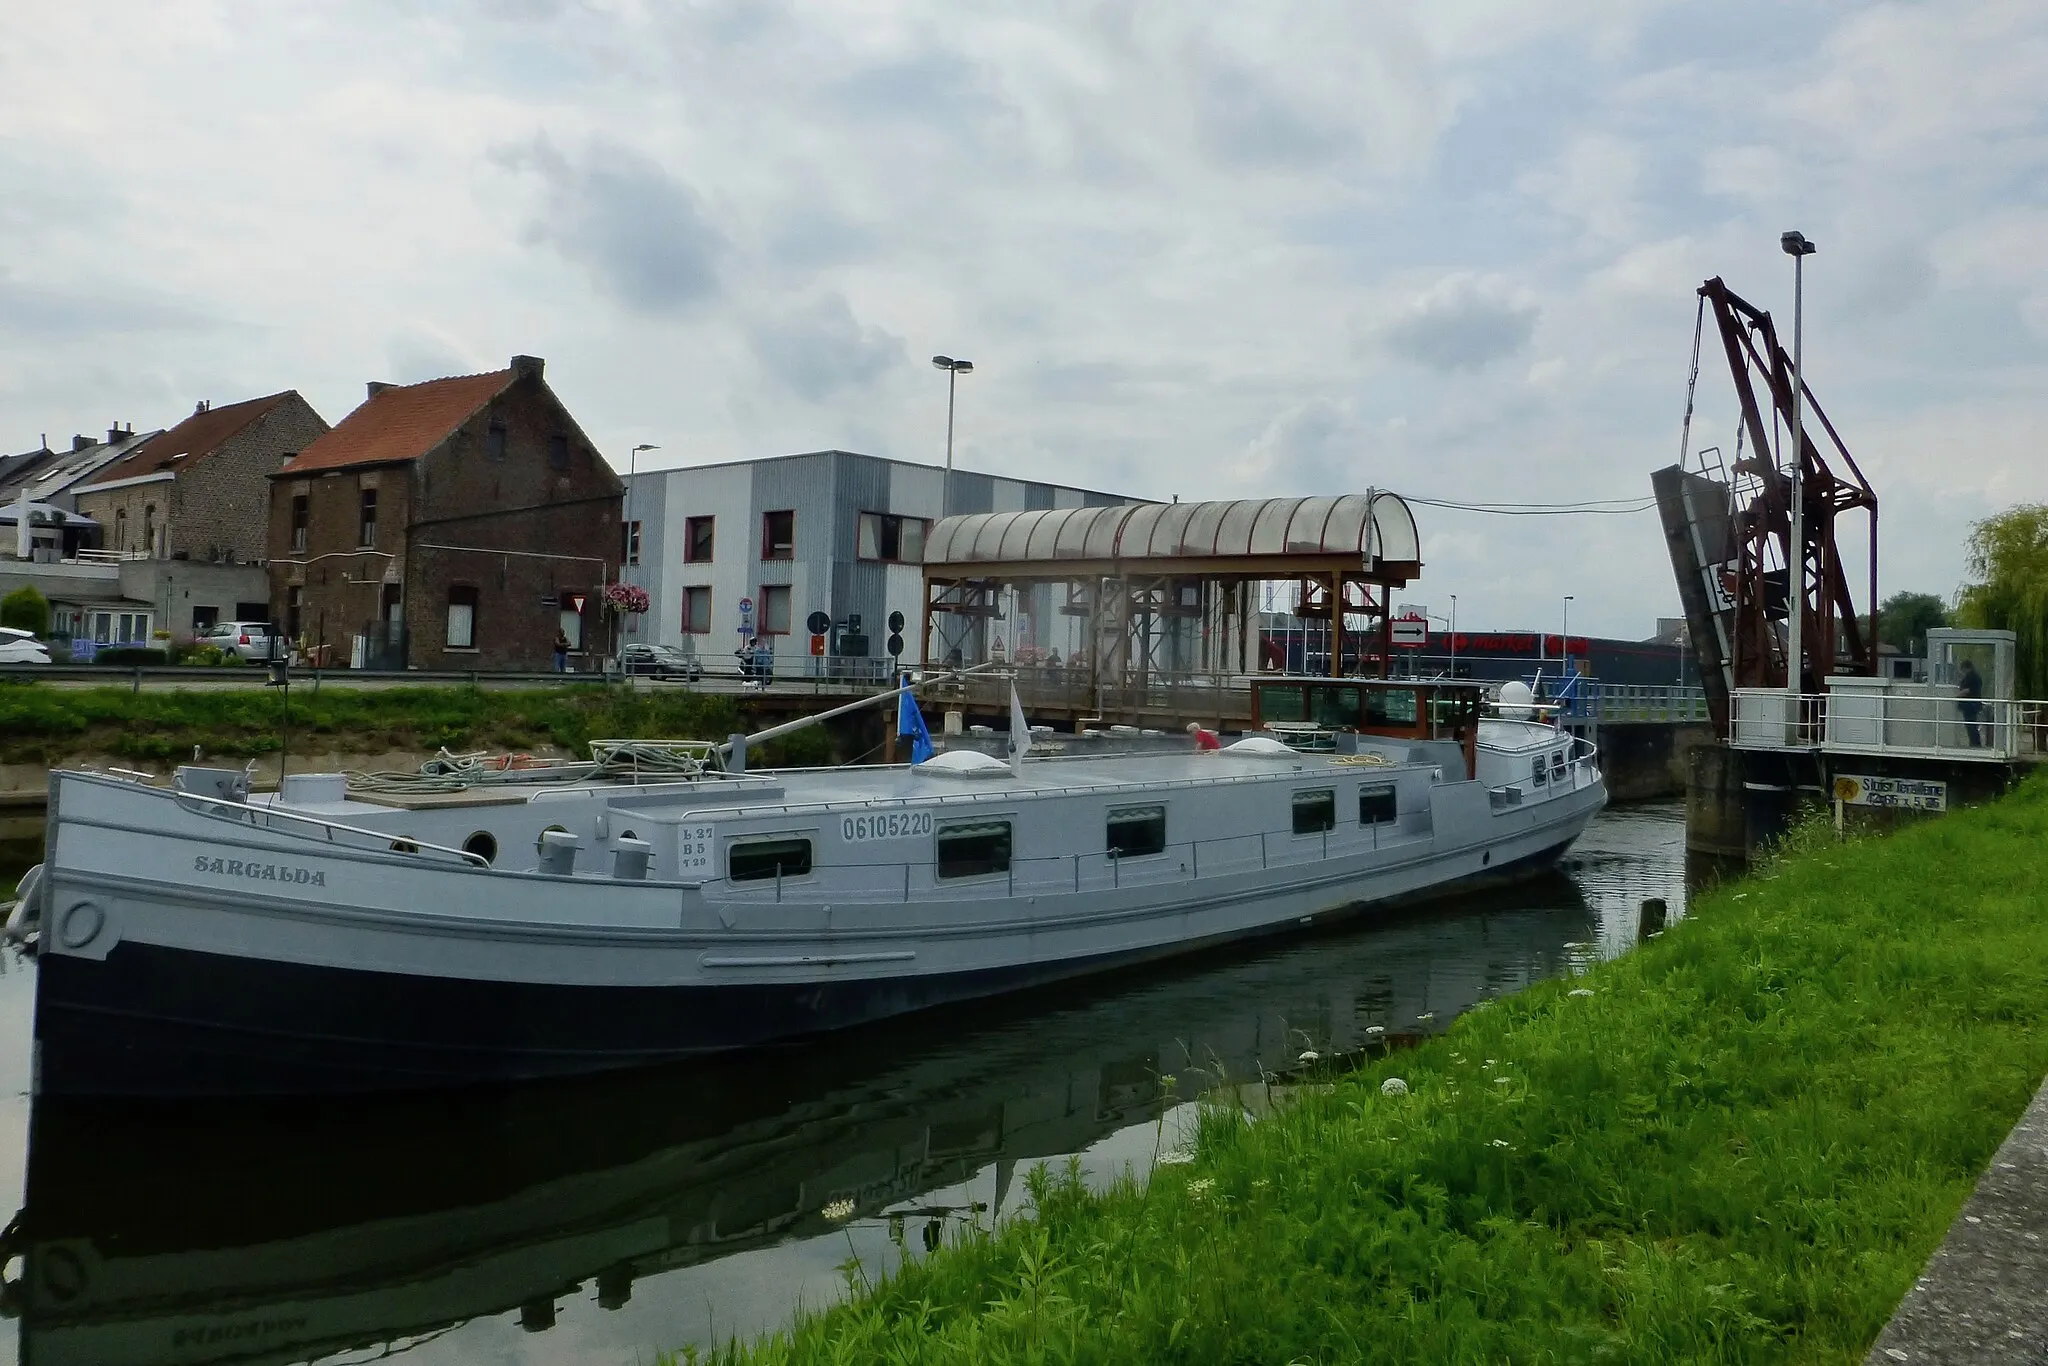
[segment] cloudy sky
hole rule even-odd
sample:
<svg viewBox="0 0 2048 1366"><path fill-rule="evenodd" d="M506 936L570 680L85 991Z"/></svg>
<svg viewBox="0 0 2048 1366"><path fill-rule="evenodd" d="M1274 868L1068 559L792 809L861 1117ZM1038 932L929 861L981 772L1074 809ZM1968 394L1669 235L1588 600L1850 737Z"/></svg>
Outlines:
<svg viewBox="0 0 2048 1366"><path fill-rule="evenodd" d="M651 441L670 465L837 446L919 461L942 458L945 392L934 351L976 361L960 392L960 464L1162 498L1391 489L1432 498L1543 501L1635 495L1677 451L1699 281L1711 275L1790 320L1791 271L1776 238L1795 226L1820 243L1808 270L1808 376L1883 499L1884 589L1953 590L1970 519L2048 493L2048 18L2039 0L1943 0L1939 5L1733 2L1158 4L558 0L70 1L0 8L0 451L135 422L294 386L334 422L377 380L412 381L542 354L554 386L608 455ZM1505 518L1423 509L1426 577L1408 596L1441 612L1457 592L1462 626L1550 625L1570 592L1574 627L1632 637L1677 603L1654 517ZM1731 440L1732 390L1708 356L1694 443Z"/></svg>

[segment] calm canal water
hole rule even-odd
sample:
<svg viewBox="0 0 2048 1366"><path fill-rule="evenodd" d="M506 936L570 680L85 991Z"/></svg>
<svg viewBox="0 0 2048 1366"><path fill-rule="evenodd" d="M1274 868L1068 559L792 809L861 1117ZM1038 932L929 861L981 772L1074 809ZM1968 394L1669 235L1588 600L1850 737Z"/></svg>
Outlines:
<svg viewBox="0 0 2048 1366"><path fill-rule="evenodd" d="M1184 1099L1209 1079L1293 1066L1302 1051L1354 1051L1375 1037L1437 1030L1472 1005L1624 950L1635 941L1641 900L1661 896L1678 915L1685 901L1682 810L1672 805L1605 812L1558 873L1509 889L1302 938L1181 961L1146 973L858 1031L820 1043L623 1079L484 1096L356 1104L31 1108L27 1095L32 973L14 963L0 980L0 1177L26 1193L13 1230L7 1304L21 1328L0 1351L26 1363L366 1362L399 1352L418 1366L557 1362L648 1363L658 1349L769 1329L839 1296L849 1256L876 1275L964 1221L1014 1212L1030 1165L1078 1153L1093 1180L1146 1169L1190 1112L1163 1092L1164 1075Z"/></svg>

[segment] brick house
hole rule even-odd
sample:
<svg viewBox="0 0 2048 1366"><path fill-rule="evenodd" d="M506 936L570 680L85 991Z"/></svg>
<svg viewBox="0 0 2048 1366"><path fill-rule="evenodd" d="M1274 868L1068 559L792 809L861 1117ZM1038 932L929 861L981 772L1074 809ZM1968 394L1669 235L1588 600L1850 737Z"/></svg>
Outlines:
<svg viewBox="0 0 2048 1366"><path fill-rule="evenodd" d="M600 593L616 570L623 485L543 379L543 360L516 355L506 370L398 386L372 382L365 402L271 477L268 553L273 615L307 655L333 665L443 669L546 669L558 629L571 639L572 668L586 667L607 648Z"/></svg>
<svg viewBox="0 0 2048 1366"><path fill-rule="evenodd" d="M288 391L220 407L201 402L189 418L143 442L75 487L76 510L99 521L102 548L161 559L254 564L265 555L271 476L288 457L307 447L329 430L327 422L295 391Z"/></svg>

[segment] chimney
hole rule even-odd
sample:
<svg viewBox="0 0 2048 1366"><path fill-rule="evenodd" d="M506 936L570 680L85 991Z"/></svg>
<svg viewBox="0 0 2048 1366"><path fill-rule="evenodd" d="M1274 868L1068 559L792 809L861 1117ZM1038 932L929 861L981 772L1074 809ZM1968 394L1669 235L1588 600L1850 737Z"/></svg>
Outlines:
<svg viewBox="0 0 2048 1366"><path fill-rule="evenodd" d="M111 445L116 444L123 439L123 433L121 427L117 424L109 427L105 444Z"/></svg>
<svg viewBox="0 0 2048 1366"><path fill-rule="evenodd" d="M201 400L196 403L194 411L194 416L206 413L210 408L210 401L206 400Z"/></svg>
<svg viewBox="0 0 2048 1366"><path fill-rule="evenodd" d="M72 446L72 452L82 451L95 444L93 438L82 434L74 434Z"/></svg>
<svg viewBox="0 0 2048 1366"><path fill-rule="evenodd" d="M369 381L366 386L368 398L374 398L384 390L395 387L392 383L381 381Z"/></svg>
<svg viewBox="0 0 2048 1366"><path fill-rule="evenodd" d="M523 355L513 355L511 362L511 369L516 377L522 379L527 378L540 379L543 374L545 361L541 358Z"/></svg>

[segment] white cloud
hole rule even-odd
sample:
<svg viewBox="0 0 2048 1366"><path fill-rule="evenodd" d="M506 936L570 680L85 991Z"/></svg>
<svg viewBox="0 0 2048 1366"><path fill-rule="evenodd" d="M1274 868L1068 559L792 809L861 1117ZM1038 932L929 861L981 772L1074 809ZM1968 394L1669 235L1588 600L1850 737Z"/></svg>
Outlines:
<svg viewBox="0 0 2048 1366"><path fill-rule="evenodd" d="M1703 18L1696 7L1604 0L1538 6L1279 3L1233 9L1069 5L977 10L922 0L661 6L611 0L253 8L221 0L75 1L0 9L0 450L119 419L152 426L214 400L296 386L333 420L359 401L363 383L534 355L604 450L650 441L681 462L839 444L934 460L943 446L944 383L920 358L944 350L977 361L959 396L961 463L1153 495L1328 492L1370 484L1428 494L1626 495L1675 450L1698 283L1710 274L1781 313L1791 290L1776 234L1796 225L1822 244L1807 284L1815 386L1852 447L1882 470L1888 587L1943 586L1960 573L1957 529L1997 500L2048 496L2048 256L2048 11L2018 0L1902 5L1761 4ZM1640 635L1673 601L1652 519L1490 524L1429 510L1427 601L1461 593L1461 625L1551 621L1564 591L1589 629ZM1699 393L1701 423L1726 425L1733 403L1710 347ZM79 75L118 31L119 61Z"/></svg>

